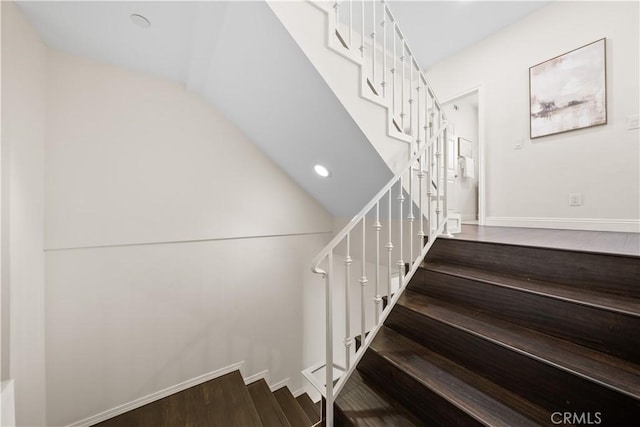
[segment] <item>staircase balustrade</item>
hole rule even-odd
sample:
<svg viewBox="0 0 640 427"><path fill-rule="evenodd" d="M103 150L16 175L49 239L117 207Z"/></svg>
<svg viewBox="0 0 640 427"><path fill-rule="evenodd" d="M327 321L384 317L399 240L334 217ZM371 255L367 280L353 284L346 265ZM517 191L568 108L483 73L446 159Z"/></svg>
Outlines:
<svg viewBox="0 0 640 427"><path fill-rule="evenodd" d="M327 12L329 24L329 47L361 65L362 90L369 90L365 97L387 108L389 121L387 128L389 135L408 142L408 159L405 165L352 220L348 223L316 257L312 264L312 271L325 279L326 340L324 360L302 372L326 399L326 426L333 426L333 402L351 373L438 235L442 233L448 234L446 181L448 160L446 117L436 97L398 25L385 0L361 1L346 0L332 2L329 8L326 2L311 2ZM351 287L356 281L360 286L359 298L353 301ZM352 277L356 266L360 267L358 279ZM387 257L381 263L381 253L386 249ZM373 277L373 289L369 289L369 275ZM358 238L360 245L351 245Z"/></svg>

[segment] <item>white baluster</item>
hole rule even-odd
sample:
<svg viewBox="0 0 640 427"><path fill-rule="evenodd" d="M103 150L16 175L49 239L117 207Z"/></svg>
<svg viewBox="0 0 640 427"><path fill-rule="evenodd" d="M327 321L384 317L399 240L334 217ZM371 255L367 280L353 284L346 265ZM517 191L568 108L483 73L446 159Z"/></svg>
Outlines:
<svg viewBox="0 0 640 427"><path fill-rule="evenodd" d="M352 259L350 255L350 232L346 237L346 255L344 260L345 268L345 339L344 343L345 347L345 358L346 368L349 369L350 365L351 346L353 341L351 337L350 318L350 267L352 263Z"/></svg>
<svg viewBox="0 0 640 427"><path fill-rule="evenodd" d="M383 7L383 19L381 23L382 30L383 34L383 48L382 53L383 57L382 74L382 82L381 84L383 93L383 97L386 98L387 72L387 31L386 27L387 9L386 5L383 0L381 0Z"/></svg>
<svg viewBox="0 0 640 427"><path fill-rule="evenodd" d="M424 230L424 223L423 200L423 181L425 176L424 169L424 162L425 152L422 152L419 162L419 169L418 173L419 185L418 192L419 190L419 204L420 226L420 230L418 234L420 240L420 244L419 246L421 251L425 243L424 242L425 233Z"/></svg>
<svg viewBox="0 0 640 427"><path fill-rule="evenodd" d="M366 334L365 313L366 315L365 298L365 290L368 280L366 276L366 214L362 219L362 275L359 281L361 286L361 345L364 345Z"/></svg>
<svg viewBox="0 0 640 427"><path fill-rule="evenodd" d="M328 265L326 279L325 299L326 307L326 347L325 352L326 362L325 383L326 413L327 420L332 423L333 421L333 403L334 399L333 394L333 317L332 312L333 306L332 302L333 268L333 249L328 253Z"/></svg>
<svg viewBox="0 0 640 427"><path fill-rule="evenodd" d="M418 178L418 201L419 205L418 210L420 223L418 232L419 240L418 252L420 253L424 244L423 234L423 222L422 199L422 179L421 175L422 163L422 153L418 159L418 170L416 174ZM421 148L421 141L420 134L421 130L420 123L421 113L420 109L421 105L420 101L421 95L421 77L418 73L418 83L416 89L416 96L417 124L416 122L417 136L416 141L417 151L420 152Z"/></svg>
<svg viewBox="0 0 640 427"><path fill-rule="evenodd" d="M413 57L411 54L409 57L409 64L410 68L409 77L410 77L409 82L409 97L408 101L409 105L409 134L413 137L413 97ZM409 159L413 155L410 150L410 154Z"/></svg>
<svg viewBox="0 0 640 427"><path fill-rule="evenodd" d="M436 193L436 208L437 224L437 228L439 228L441 224L441 189L442 185L441 180L442 174L441 167L442 169L441 158L442 155L441 150L441 133L436 138L436 186L437 184Z"/></svg>
<svg viewBox="0 0 640 427"><path fill-rule="evenodd" d="M413 211L413 165L409 170L409 206L408 204L409 213L407 219L409 222L409 244L410 256L409 260L410 266L413 266L414 260L413 254L414 240L413 232L414 220L415 219Z"/></svg>
<svg viewBox="0 0 640 427"><path fill-rule="evenodd" d="M339 11L340 5L338 1L336 0L334 3L333 7L335 11L335 30L334 35L340 34L339 33L339 24L340 26ZM341 36L336 36L339 37Z"/></svg>
<svg viewBox="0 0 640 427"><path fill-rule="evenodd" d="M353 0L349 0L349 49L352 49L353 45L352 43L353 37Z"/></svg>
<svg viewBox="0 0 640 427"><path fill-rule="evenodd" d="M361 45L360 47L361 57L364 58L365 40L365 0L362 0L361 5Z"/></svg>
<svg viewBox="0 0 640 427"><path fill-rule="evenodd" d="M372 4L372 9L373 21L371 37L372 49L372 79L371 83L375 88L376 78L376 44L375 46L376 32L377 25L376 18L376 0L371 0Z"/></svg>
<svg viewBox="0 0 640 427"><path fill-rule="evenodd" d="M406 129L405 126L405 61L405 45L404 38L401 37L402 45L402 54L400 58L400 63L402 68L401 79L401 113L400 111L402 132L404 133Z"/></svg>
<svg viewBox="0 0 640 427"><path fill-rule="evenodd" d="M402 289L404 283L405 269L403 258L403 202L405 198L403 192L403 179L400 175L399 182L399 193L397 198L399 203L399 258L397 264L399 271L399 288Z"/></svg>
<svg viewBox="0 0 640 427"><path fill-rule="evenodd" d="M387 250L388 254L388 271L387 294L387 304L390 304L391 300L392 292L392 253L393 247L392 238L392 188L389 188L388 195L388 240L385 246Z"/></svg>
<svg viewBox="0 0 640 427"><path fill-rule="evenodd" d="M396 105L396 101L397 93L396 89L397 53L396 43L397 35L397 28L396 23L392 21L393 23L393 68L391 69L392 77L392 112L393 118L395 121L397 112Z"/></svg>
<svg viewBox="0 0 640 427"><path fill-rule="evenodd" d="M443 138L444 162L443 160L444 168L443 198L444 229L443 232L446 235L450 235L449 231L448 220L448 192L447 188L448 184L448 168L449 150L449 146L447 138L447 129L445 126L443 133ZM444 122L441 123L444 125Z"/></svg>
<svg viewBox="0 0 640 427"><path fill-rule="evenodd" d="M379 285L380 279L380 231L382 227L379 218L379 201L376 204L376 220L374 224L374 228L376 231L376 260L375 283L375 295L374 299L375 305L375 324L378 325L382 306L381 304L382 300L380 293L380 289Z"/></svg>

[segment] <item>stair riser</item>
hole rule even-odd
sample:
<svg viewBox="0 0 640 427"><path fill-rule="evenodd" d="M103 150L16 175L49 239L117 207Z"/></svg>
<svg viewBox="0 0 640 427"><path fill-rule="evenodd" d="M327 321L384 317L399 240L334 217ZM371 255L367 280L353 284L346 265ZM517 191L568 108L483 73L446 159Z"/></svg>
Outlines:
<svg viewBox="0 0 640 427"><path fill-rule="evenodd" d="M640 287L637 279L640 275L640 263L637 257L603 254L595 254L556 249L516 246L485 242L463 241L452 239L438 239L434 244L425 261L444 262L473 267L525 277L534 277L539 280L545 280L590 289L635 297L640 297Z"/></svg>
<svg viewBox="0 0 640 427"><path fill-rule="evenodd" d="M488 378L500 386L526 397L531 401L549 410L549 414L555 411L586 412L600 412L607 425L637 425L637 420L640 415L640 402L609 389L481 338L397 305L385 323L389 327L434 351ZM381 381L386 381L382 375Z"/></svg>
<svg viewBox="0 0 640 427"><path fill-rule="evenodd" d="M583 345L636 363L640 362L640 323L640 318L517 290L431 271L421 268L410 284L408 288L450 303L463 305L499 318Z"/></svg>
<svg viewBox="0 0 640 427"><path fill-rule="evenodd" d="M358 366L361 373L365 376L378 384L394 396L394 398L411 410L416 416L428 425L453 426L482 426L480 423L439 395L425 386L378 354L369 347Z"/></svg>

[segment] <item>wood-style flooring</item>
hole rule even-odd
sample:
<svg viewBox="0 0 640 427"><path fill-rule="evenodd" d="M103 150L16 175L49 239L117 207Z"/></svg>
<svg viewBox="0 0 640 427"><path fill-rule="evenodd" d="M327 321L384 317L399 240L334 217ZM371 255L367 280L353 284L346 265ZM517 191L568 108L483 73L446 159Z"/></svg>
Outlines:
<svg viewBox="0 0 640 427"><path fill-rule="evenodd" d="M640 256L640 233L614 232L575 230L567 230L532 228L483 226L462 224L462 232L454 235L455 239L524 245L594 252L633 255Z"/></svg>

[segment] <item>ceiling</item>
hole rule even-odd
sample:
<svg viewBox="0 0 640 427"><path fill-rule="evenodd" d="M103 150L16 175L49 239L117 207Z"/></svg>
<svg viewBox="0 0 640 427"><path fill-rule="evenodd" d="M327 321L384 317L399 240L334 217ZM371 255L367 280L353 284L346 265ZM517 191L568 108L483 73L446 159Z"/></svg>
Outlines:
<svg viewBox="0 0 640 427"><path fill-rule="evenodd" d="M390 0L391 10L407 40L409 45L423 69L427 69L439 61L464 49L495 32L512 24L538 9L547 5L550 1L484 1L462 0L436 1L423 1Z"/></svg>
<svg viewBox="0 0 640 427"><path fill-rule="evenodd" d="M349 114L266 3L261 2L22 2L19 5L42 39L49 47L144 72L155 74L179 83L205 98L247 135L263 152L333 215L339 217L352 217L392 177L392 173ZM150 28L143 29L133 24L129 16L134 13L145 16L151 23ZM321 179L312 170L316 163L325 164L331 171L331 179Z"/></svg>
<svg viewBox="0 0 640 427"><path fill-rule="evenodd" d="M212 1L207 2L167 1L118 2L114 1L23 1L18 4L41 38L49 47L159 76L180 83L209 100L239 127L296 182L336 216L352 216L392 175L353 120L300 49L264 2ZM425 68L509 24L545 4L541 2L417 1L392 1L391 7L418 59ZM323 162L332 169L332 180L319 180L311 171L315 162ZM145 30L132 24L130 14L144 15L152 24Z"/></svg>

